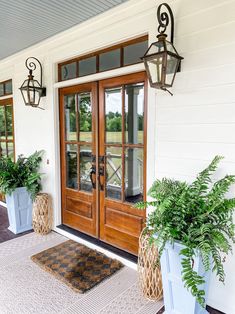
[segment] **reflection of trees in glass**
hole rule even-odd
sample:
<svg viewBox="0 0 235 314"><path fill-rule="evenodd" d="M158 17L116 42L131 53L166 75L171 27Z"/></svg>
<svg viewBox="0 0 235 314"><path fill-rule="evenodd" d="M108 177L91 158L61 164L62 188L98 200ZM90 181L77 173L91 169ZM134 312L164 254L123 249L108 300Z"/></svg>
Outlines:
<svg viewBox="0 0 235 314"><path fill-rule="evenodd" d="M106 130L110 132L120 132L122 129L122 117L120 113L116 112L117 113L112 112L108 112L110 113L106 114Z"/></svg>
<svg viewBox="0 0 235 314"><path fill-rule="evenodd" d="M0 136L2 136L0 137L5 136L5 111L3 106L1 107L0 108Z"/></svg>
<svg viewBox="0 0 235 314"><path fill-rule="evenodd" d="M11 136L12 136L13 132L13 128L12 109L13 109L12 106L9 105L5 107L6 109L6 125L8 137Z"/></svg>
<svg viewBox="0 0 235 314"><path fill-rule="evenodd" d="M77 189L77 153L75 152L68 151L67 154L67 185L70 189L71 188Z"/></svg>
<svg viewBox="0 0 235 314"><path fill-rule="evenodd" d="M138 129L139 131L143 131L144 119L143 114L138 114ZM128 114L130 113L125 113L125 119L126 123L125 130L128 130Z"/></svg>
<svg viewBox="0 0 235 314"><path fill-rule="evenodd" d="M0 106L0 156L5 155L7 155L6 143L7 137L7 133L8 135L8 140L13 140L12 138L13 134L13 130L12 111L12 106L10 105L3 105L5 106ZM14 154L12 154L12 150L9 150L9 154L13 159ZM12 147L13 146L13 142L8 142L9 143L8 146L12 143ZM5 120L6 118L6 122Z"/></svg>
<svg viewBox="0 0 235 314"><path fill-rule="evenodd" d="M83 132L90 132L92 129L92 116L91 109L90 96L83 96L80 98L79 105L79 113L80 127L80 131Z"/></svg>

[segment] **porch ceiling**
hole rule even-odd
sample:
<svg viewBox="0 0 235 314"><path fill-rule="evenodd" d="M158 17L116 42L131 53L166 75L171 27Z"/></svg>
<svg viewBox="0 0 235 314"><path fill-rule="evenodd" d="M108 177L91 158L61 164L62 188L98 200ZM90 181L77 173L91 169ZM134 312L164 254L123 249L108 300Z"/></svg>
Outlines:
<svg viewBox="0 0 235 314"><path fill-rule="evenodd" d="M0 60L56 34L68 29L116 6L127 1L128 0L0 0Z"/></svg>

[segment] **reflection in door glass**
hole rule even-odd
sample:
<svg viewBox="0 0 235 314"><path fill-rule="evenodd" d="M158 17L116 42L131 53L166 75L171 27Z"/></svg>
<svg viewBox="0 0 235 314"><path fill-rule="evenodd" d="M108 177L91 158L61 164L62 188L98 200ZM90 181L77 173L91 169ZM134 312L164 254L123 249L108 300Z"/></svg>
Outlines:
<svg viewBox="0 0 235 314"><path fill-rule="evenodd" d="M91 192L92 190L92 186L90 177L90 173L92 164L92 151L90 146L81 146L80 149L80 190L82 190L87 192Z"/></svg>
<svg viewBox="0 0 235 314"><path fill-rule="evenodd" d="M92 140L92 112L91 101L91 97L90 93L81 93L83 94L78 94L78 98L79 118L79 141L91 142Z"/></svg>
<svg viewBox="0 0 235 314"><path fill-rule="evenodd" d="M131 85L126 85L125 88L125 142L132 144L143 144L144 117L144 89L143 84L133 84Z"/></svg>
<svg viewBox="0 0 235 314"><path fill-rule="evenodd" d="M143 200L143 149L141 148L129 148L125 150L125 201L132 203L135 203Z"/></svg>
<svg viewBox="0 0 235 314"><path fill-rule="evenodd" d="M13 161L14 157L14 146L13 142L8 142L7 145L8 157L10 157Z"/></svg>
<svg viewBox="0 0 235 314"><path fill-rule="evenodd" d="M7 133L7 137L8 141L10 138L12 141L13 137L13 114L12 110L13 112L13 107L11 105L7 105L6 108L6 125Z"/></svg>
<svg viewBox="0 0 235 314"><path fill-rule="evenodd" d="M0 142L0 157L5 156L7 156L7 145L6 147L7 143L5 142Z"/></svg>
<svg viewBox="0 0 235 314"><path fill-rule="evenodd" d="M75 144L67 144L66 147L66 186L69 188L73 189L77 189L78 187L77 167L77 145Z"/></svg>
<svg viewBox="0 0 235 314"><path fill-rule="evenodd" d="M5 120L5 113L4 106L0 106L0 139L4 139L4 140L6 139Z"/></svg>
<svg viewBox="0 0 235 314"><path fill-rule="evenodd" d="M105 117L106 137L106 143L122 143L122 97L121 88L116 88L114 89L106 89L105 92Z"/></svg>
<svg viewBox="0 0 235 314"><path fill-rule="evenodd" d="M122 148L116 147L107 147L106 150L106 159L105 157L106 163L106 195L107 197L120 200L122 197L121 198L122 192Z"/></svg>
<svg viewBox="0 0 235 314"><path fill-rule="evenodd" d="M77 135L76 116L76 110L77 112L76 106L75 95L67 95L69 96L64 96L64 105L65 115L66 135L66 140L69 141L77 141Z"/></svg>

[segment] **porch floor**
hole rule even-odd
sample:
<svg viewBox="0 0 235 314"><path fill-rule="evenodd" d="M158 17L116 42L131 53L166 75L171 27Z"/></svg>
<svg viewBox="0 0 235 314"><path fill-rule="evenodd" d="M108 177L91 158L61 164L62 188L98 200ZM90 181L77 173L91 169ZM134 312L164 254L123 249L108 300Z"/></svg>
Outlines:
<svg viewBox="0 0 235 314"><path fill-rule="evenodd" d="M31 233L15 239L0 244L0 314L29 314L33 313L41 314L45 313L82 314L97 314L108 313L113 314L117 313L128 314L155 314L162 308L163 302L149 302L142 297L138 287L137 277L137 273L132 269L125 267L121 270L85 294L80 294L73 292L70 288L42 270L30 260L30 256L48 248L61 243L68 239L56 233L52 232L46 236L41 236Z"/></svg>
<svg viewBox="0 0 235 314"><path fill-rule="evenodd" d="M45 314L53 313L74 314L100 314L104 313L111 314L158 314L163 313L162 307L164 302L150 302L144 299L141 294L138 285L136 271L126 267L87 293L82 295L74 292L64 284L59 281L49 274L43 271L35 264L30 260L30 256L48 248L64 242L68 239L52 231L48 236L39 236L34 233L15 235L8 230L8 221L6 209L0 206L0 295L0 314ZM209 313L214 314L222 313L208 307Z"/></svg>
<svg viewBox="0 0 235 314"><path fill-rule="evenodd" d="M25 234L32 232L33 231L27 231L27 232L16 235L10 231L8 230L9 224L7 213L7 209L5 207L1 206L0 207L0 243L16 238L17 238Z"/></svg>

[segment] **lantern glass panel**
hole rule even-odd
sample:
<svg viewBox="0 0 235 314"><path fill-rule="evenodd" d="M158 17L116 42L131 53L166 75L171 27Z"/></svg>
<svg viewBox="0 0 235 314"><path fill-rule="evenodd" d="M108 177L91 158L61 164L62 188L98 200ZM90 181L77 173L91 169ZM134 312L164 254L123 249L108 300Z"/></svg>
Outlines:
<svg viewBox="0 0 235 314"><path fill-rule="evenodd" d="M178 54L175 48L171 42L167 41L165 42L166 44L166 50L173 53L178 55Z"/></svg>
<svg viewBox="0 0 235 314"><path fill-rule="evenodd" d="M155 56L154 58L147 60L147 63L149 72L151 79L151 83L154 84L161 84L162 78L163 59L163 56L162 54L158 56Z"/></svg>
<svg viewBox="0 0 235 314"><path fill-rule="evenodd" d="M176 57L171 55L167 55L167 60L166 73L166 77L165 81L166 85L171 86L172 86L175 74L177 71L179 64L179 59Z"/></svg>
<svg viewBox="0 0 235 314"><path fill-rule="evenodd" d="M159 42L154 42L150 47L147 53L147 56L150 55L162 52L165 50L164 42L162 41L157 41Z"/></svg>

